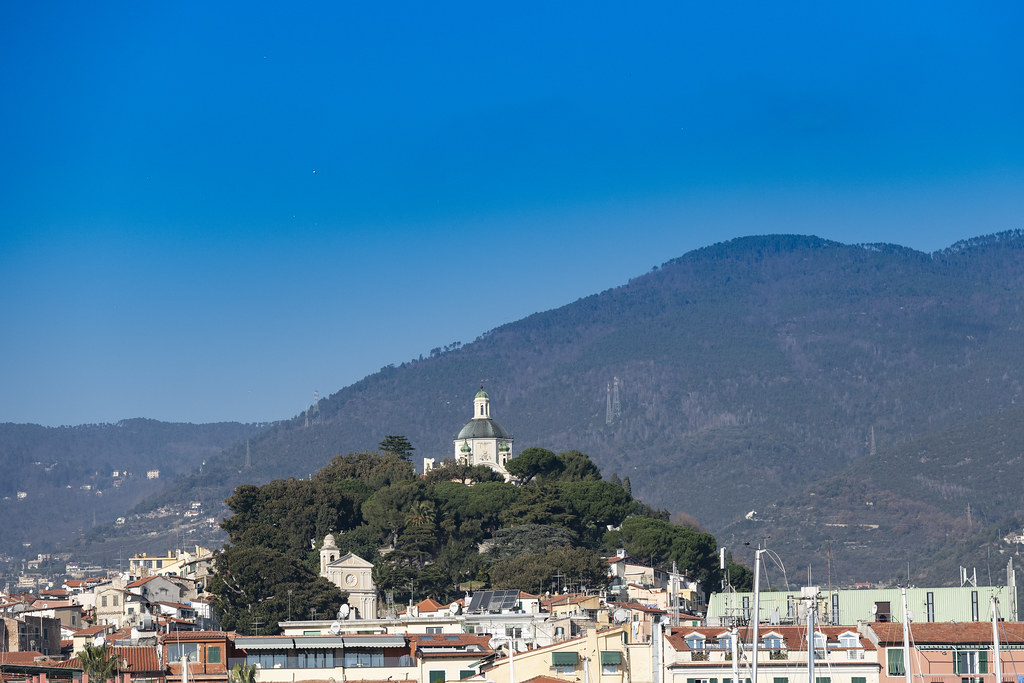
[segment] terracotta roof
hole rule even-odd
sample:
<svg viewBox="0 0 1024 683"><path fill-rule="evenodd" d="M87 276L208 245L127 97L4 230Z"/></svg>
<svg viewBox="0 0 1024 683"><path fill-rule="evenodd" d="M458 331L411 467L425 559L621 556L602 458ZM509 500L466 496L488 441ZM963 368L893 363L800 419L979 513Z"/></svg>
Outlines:
<svg viewBox="0 0 1024 683"><path fill-rule="evenodd" d="M489 645L489 636L469 634L418 634L408 633L404 635L412 646L413 656L417 653L424 657L435 658L472 655L480 657L492 653L493 649ZM469 646L478 646L478 650L468 651ZM443 652L436 652L440 647L449 651ZM457 648L457 651L450 651L450 648Z"/></svg>
<svg viewBox="0 0 1024 683"><path fill-rule="evenodd" d="M169 606L178 609L194 609L192 606L180 603L161 601L157 601L156 604Z"/></svg>
<svg viewBox="0 0 1024 683"><path fill-rule="evenodd" d="M70 601L64 600L50 599L44 600L40 599L35 601L31 604L32 609L36 610L60 608L65 607L70 607L75 604Z"/></svg>
<svg viewBox="0 0 1024 683"><path fill-rule="evenodd" d="M987 622L931 622L911 623L910 629L913 642L920 644L933 644L992 643L992 624ZM880 644L902 643L902 624L898 622L876 622L869 625L878 637ZM1024 622L1000 622L999 629L1001 642L1020 644L1024 644Z"/></svg>
<svg viewBox="0 0 1024 683"><path fill-rule="evenodd" d="M113 625L107 624L101 624L81 629L75 632L75 636L92 636L109 631L113 629Z"/></svg>
<svg viewBox="0 0 1024 683"><path fill-rule="evenodd" d="M540 675L527 679L523 683L564 683L567 681L574 681L576 677L566 678L560 678L547 675Z"/></svg>
<svg viewBox="0 0 1024 683"><path fill-rule="evenodd" d="M127 588L139 587L159 577L156 575L137 580L131 583L127 584Z"/></svg>
<svg viewBox="0 0 1024 683"><path fill-rule="evenodd" d="M664 610L634 602L622 602L618 603L614 603L619 607L626 608L626 609L656 614L666 614L668 613Z"/></svg>
<svg viewBox="0 0 1024 683"><path fill-rule="evenodd" d="M153 672L162 671L157 652L157 648L153 646L112 646L108 648L110 655L118 658L121 670L127 672ZM77 656L68 660L68 668L82 668Z"/></svg>
<svg viewBox="0 0 1024 683"><path fill-rule="evenodd" d="M442 604L430 598L426 598L416 605L420 613L427 612L435 612L446 609L447 605Z"/></svg>
<svg viewBox="0 0 1024 683"><path fill-rule="evenodd" d="M48 657L37 651L24 651L20 652L4 652L3 659L4 664L17 665L29 665L52 666L56 664L57 660L52 660Z"/></svg>
<svg viewBox="0 0 1024 683"><path fill-rule="evenodd" d="M232 640L236 637L236 632L220 631L203 631L185 631L159 635L162 641L199 641L220 640L225 639Z"/></svg>

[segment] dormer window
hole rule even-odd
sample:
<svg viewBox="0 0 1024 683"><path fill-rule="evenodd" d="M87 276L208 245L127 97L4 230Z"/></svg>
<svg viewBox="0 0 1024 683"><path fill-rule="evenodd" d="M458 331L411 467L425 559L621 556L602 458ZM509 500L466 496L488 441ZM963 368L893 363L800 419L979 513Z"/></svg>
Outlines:
<svg viewBox="0 0 1024 683"><path fill-rule="evenodd" d="M816 656L823 657L825 656L826 642L826 636L820 632L816 632L813 637L814 639L814 648Z"/></svg>
<svg viewBox="0 0 1024 683"><path fill-rule="evenodd" d="M731 650L731 636L728 634L723 634L717 637L718 646L720 649L727 650Z"/></svg>
<svg viewBox="0 0 1024 683"><path fill-rule="evenodd" d="M778 634L773 633L769 634L766 634L764 638L764 648L773 652L777 652L785 648L785 643L783 637Z"/></svg>
<svg viewBox="0 0 1024 683"><path fill-rule="evenodd" d="M839 639L839 646L843 648L860 648L860 640L857 634L850 632L840 634Z"/></svg>
<svg viewBox="0 0 1024 683"><path fill-rule="evenodd" d="M693 634L686 636L685 641L690 649L695 650L703 650L705 646L705 640L703 635L699 634Z"/></svg>

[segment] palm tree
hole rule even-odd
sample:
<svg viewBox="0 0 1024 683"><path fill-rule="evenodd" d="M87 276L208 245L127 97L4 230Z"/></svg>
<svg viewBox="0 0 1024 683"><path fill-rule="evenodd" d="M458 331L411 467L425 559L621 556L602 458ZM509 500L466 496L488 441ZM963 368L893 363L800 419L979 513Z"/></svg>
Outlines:
<svg viewBox="0 0 1024 683"><path fill-rule="evenodd" d="M232 667L229 673L229 678L232 683L254 683L255 679L256 665L254 664L247 665L239 662Z"/></svg>
<svg viewBox="0 0 1024 683"><path fill-rule="evenodd" d="M77 654L84 673L93 681L105 681L115 677L119 670L119 659L111 653L106 644L96 646L85 645L83 649Z"/></svg>

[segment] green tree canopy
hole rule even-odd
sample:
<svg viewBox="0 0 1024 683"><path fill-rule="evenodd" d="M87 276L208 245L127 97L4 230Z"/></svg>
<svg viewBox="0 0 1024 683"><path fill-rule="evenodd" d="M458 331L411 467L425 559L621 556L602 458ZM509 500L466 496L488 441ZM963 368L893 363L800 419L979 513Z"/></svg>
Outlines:
<svg viewBox="0 0 1024 683"><path fill-rule="evenodd" d="M379 444L380 450L386 453L392 453L406 459L410 459L413 454L414 448L409 440L404 435L387 435Z"/></svg>
<svg viewBox="0 0 1024 683"><path fill-rule="evenodd" d="M107 645L85 645L77 656L84 672L92 681L105 681L116 677L119 671L119 662Z"/></svg>
<svg viewBox="0 0 1024 683"><path fill-rule="evenodd" d="M520 555L512 559L496 563L490 567L491 586L495 588L521 588L541 592L552 585L556 575L564 576L566 581L590 589L603 587L608 583L607 564L597 553L585 548L556 547L541 553Z"/></svg>
<svg viewBox="0 0 1024 683"><path fill-rule="evenodd" d="M587 455L577 450L571 450L557 454L563 466L559 479L565 481L592 481L601 480L602 476L600 470Z"/></svg>
<svg viewBox="0 0 1024 683"><path fill-rule="evenodd" d="M321 617L333 616L341 604L347 601L347 595L325 579L312 572L302 563L274 549L240 545L228 547L217 555L215 561L216 573L210 583L209 590L214 596L214 607L219 615L224 629L251 635L280 633L279 623L288 619L290 606L292 618L309 618L312 609Z"/></svg>
<svg viewBox="0 0 1024 683"><path fill-rule="evenodd" d="M552 451L538 447L531 447L524 450L517 456L507 462L505 468L512 475L518 478L525 484L539 475L550 476L556 476L563 470L565 466L561 459Z"/></svg>

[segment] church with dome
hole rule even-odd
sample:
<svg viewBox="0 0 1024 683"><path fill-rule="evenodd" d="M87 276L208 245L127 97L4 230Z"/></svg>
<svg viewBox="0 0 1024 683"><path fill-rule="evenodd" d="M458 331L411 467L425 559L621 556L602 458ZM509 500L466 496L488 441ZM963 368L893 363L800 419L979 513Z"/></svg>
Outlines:
<svg viewBox="0 0 1024 683"><path fill-rule="evenodd" d="M504 427L491 417L490 398L481 385L481 390L474 396L473 417L461 430L453 441L455 458L457 462L470 465L483 465L501 474L507 481L511 478L504 466L512 456L513 437Z"/></svg>

